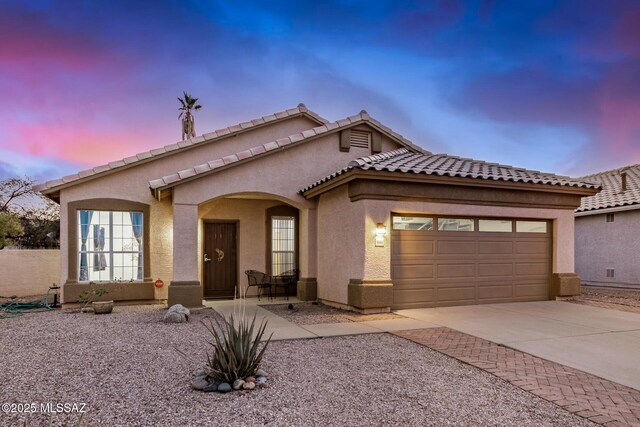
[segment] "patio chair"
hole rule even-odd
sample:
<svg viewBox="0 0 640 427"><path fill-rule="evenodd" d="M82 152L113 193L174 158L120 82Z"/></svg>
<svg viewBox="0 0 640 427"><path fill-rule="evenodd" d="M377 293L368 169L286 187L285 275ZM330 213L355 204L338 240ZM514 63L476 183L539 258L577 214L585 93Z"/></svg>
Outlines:
<svg viewBox="0 0 640 427"><path fill-rule="evenodd" d="M248 281L248 285L246 289L244 295L246 299L248 291L250 287L257 287L258 301L265 290L266 290L270 300L273 298L272 293L272 286L271 281L269 276L262 272L254 270L246 270L245 273L247 276Z"/></svg>
<svg viewBox="0 0 640 427"><path fill-rule="evenodd" d="M275 278L274 277L275 293L277 295L278 288L282 288L284 291L284 296L288 301L291 289L296 289L298 280L299 278L300 270L296 269L292 269L285 272Z"/></svg>

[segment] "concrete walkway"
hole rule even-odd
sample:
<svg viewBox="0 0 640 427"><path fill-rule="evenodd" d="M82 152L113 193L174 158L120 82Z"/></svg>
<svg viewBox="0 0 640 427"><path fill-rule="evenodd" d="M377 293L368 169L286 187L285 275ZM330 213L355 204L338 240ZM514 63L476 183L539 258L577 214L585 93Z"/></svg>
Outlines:
<svg viewBox="0 0 640 427"><path fill-rule="evenodd" d="M251 318L256 315L257 321L267 319L267 327L265 335L268 337L273 332L272 340L302 339L389 332L400 330L408 330L428 328L439 326L422 320L406 318L383 320L376 320L357 322L326 323L310 325L298 325L283 318L259 306L261 305L297 303L302 302L293 297L288 301L280 299L271 302L267 300L258 301L257 298L250 298L240 301L223 300L203 301L204 305L213 309L224 316L229 316L232 312L237 317L241 310L244 303L244 316Z"/></svg>
<svg viewBox="0 0 640 427"><path fill-rule="evenodd" d="M640 353L640 314L554 301L515 303L423 309L399 310L398 314L428 323L446 327L496 343L500 344L628 386L640 391L640 364L636 362Z"/></svg>

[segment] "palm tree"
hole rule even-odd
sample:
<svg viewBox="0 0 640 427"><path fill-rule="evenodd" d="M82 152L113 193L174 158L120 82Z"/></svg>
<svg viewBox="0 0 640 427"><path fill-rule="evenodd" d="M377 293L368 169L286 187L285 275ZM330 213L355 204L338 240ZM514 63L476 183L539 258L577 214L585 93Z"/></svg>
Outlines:
<svg viewBox="0 0 640 427"><path fill-rule="evenodd" d="M178 118L181 119L182 125L182 140L196 136L194 118L192 112L201 108L201 105L197 105L198 98L193 98L185 92L183 92L184 98L185 99L178 97L179 102L181 103L181 107L179 109L180 113Z"/></svg>

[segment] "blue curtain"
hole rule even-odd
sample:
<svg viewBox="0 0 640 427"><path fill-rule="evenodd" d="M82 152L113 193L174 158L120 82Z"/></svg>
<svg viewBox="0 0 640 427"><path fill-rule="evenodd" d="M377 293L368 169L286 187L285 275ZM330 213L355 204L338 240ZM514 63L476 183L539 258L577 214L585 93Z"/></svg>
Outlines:
<svg viewBox="0 0 640 427"><path fill-rule="evenodd" d="M143 214L140 212L130 212L132 226L132 230L135 238L139 246L139 251L142 252L143 218ZM143 280L143 260L142 256L139 256L138 259L137 280Z"/></svg>
<svg viewBox="0 0 640 427"><path fill-rule="evenodd" d="M81 250L79 280L81 281L85 281L89 279L88 274L88 263L86 251L87 251L87 242L93 211L80 210L80 215L81 241Z"/></svg>

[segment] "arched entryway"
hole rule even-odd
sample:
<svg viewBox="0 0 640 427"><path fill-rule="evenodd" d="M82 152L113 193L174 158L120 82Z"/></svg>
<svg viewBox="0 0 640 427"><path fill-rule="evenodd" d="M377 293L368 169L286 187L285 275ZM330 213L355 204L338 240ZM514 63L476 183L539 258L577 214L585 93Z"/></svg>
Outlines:
<svg viewBox="0 0 640 427"><path fill-rule="evenodd" d="M294 269L299 269L300 261L300 212L298 208L265 194L234 194L208 201L199 206L201 251L200 274L203 286L203 297L207 299L230 298L244 294L247 289L246 270L257 270L272 276L277 276ZM256 288L249 288L248 296L256 293Z"/></svg>

